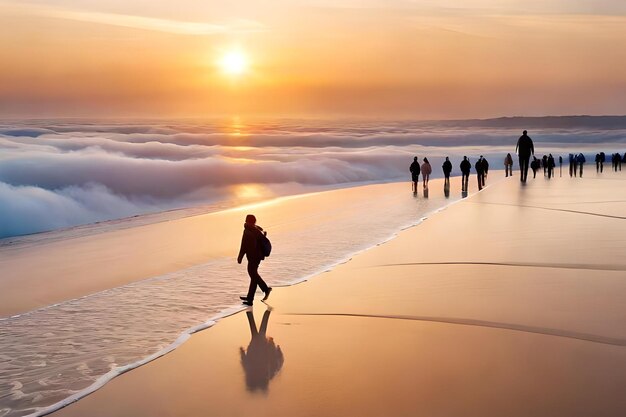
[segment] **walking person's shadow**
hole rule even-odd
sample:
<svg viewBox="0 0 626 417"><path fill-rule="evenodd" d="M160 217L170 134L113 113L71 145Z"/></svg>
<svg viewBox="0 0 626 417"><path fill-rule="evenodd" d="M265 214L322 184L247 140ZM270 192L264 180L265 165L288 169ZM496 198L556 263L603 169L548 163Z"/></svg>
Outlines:
<svg viewBox="0 0 626 417"><path fill-rule="evenodd" d="M282 367L284 361L284 357L280 346L276 345L272 337L265 336L271 312L270 308L264 313L261 325L257 331L253 311L247 311L246 314L249 324L251 335L251 340L247 349L240 348L241 363L244 369L247 389L252 392L258 391L267 392L270 380L276 376Z"/></svg>

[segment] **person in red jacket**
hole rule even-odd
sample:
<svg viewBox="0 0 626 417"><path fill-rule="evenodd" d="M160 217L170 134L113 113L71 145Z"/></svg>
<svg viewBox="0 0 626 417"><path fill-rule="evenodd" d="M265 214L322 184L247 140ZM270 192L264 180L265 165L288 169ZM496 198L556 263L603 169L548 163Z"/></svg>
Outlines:
<svg viewBox="0 0 626 417"><path fill-rule="evenodd" d="M256 216L249 214L245 218L244 229L239 254L237 260L241 265L244 254L248 261L247 269L250 279L250 284L248 294L240 297L244 305L252 306L255 293L258 286L265 294L264 301L268 298L272 289L265 282L259 274L258 270L261 261L265 259L259 240L264 231L261 227L256 225Z"/></svg>

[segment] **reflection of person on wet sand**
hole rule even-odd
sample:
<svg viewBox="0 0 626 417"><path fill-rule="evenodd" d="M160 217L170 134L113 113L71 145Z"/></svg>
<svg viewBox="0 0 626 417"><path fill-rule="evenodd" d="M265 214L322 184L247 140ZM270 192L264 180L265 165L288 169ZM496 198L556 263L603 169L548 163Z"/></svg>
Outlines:
<svg viewBox="0 0 626 417"><path fill-rule="evenodd" d="M251 335L251 340L246 351L242 346L240 349L241 363L244 369L246 380L246 386L249 391L260 391L267 392L270 380L276 376L282 367L284 361L284 357L280 347L275 344L273 338L266 336L267 328L271 311L268 309L264 313L260 328L257 330L254 316L252 311L247 311L246 314L249 324Z"/></svg>

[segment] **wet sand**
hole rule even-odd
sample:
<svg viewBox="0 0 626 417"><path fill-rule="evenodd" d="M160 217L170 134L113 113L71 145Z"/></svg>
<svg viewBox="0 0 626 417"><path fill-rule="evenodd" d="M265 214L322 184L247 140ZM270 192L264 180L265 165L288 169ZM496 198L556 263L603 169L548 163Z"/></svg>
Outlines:
<svg viewBox="0 0 626 417"><path fill-rule="evenodd" d="M487 416L617 416L626 414L626 286L626 177L606 172L602 177L537 179L521 187L517 176L499 182L400 234L397 238L356 256L349 262L300 285L275 289L267 305L257 301L254 308L223 320L211 329L196 334L179 349L151 363L121 376L93 394L57 412L55 416L327 416ZM251 339L251 329L260 327L266 317L267 335Z"/></svg>
<svg viewBox="0 0 626 417"><path fill-rule="evenodd" d="M378 204L393 204L393 199L411 187L409 182L362 186L280 198L228 210L147 224L132 227L127 224L122 229L116 228L116 222L97 225L97 233L76 234L73 229L32 236L16 244L0 246L0 317L16 314L148 278L161 275L220 258L236 258L243 220L249 211L254 211L264 226L274 232L288 229L294 231L314 227L320 216L348 216L354 210L371 202L372 195L383 195L392 201L380 200ZM433 180L430 187L442 194L442 180ZM454 193L458 197L460 186L456 177L453 181ZM423 192L420 185L420 199ZM472 183L470 192L475 189Z"/></svg>

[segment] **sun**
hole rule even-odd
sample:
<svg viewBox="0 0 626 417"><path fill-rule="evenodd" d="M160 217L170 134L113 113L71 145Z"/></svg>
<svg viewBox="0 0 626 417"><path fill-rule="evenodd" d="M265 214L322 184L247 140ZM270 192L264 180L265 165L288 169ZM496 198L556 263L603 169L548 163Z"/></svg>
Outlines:
<svg viewBox="0 0 626 417"><path fill-rule="evenodd" d="M247 56L244 51L236 49L238 50L231 50L223 54L219 59L218 64L221 69L225 74L230 75L236 76L240 75L244 73L248 70L249 66L249 61Z"/></svg>

